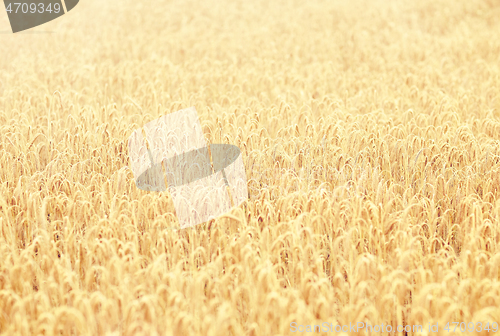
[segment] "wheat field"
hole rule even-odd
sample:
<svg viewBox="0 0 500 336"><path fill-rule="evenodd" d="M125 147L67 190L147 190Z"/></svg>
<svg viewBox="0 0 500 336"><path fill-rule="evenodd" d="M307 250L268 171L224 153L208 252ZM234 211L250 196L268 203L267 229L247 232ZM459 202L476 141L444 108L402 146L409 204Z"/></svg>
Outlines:
<svg viewBox="0 0 500 336"><path fill-rule="evenodd" d="M0 12L0 330L5 335L298 335L298 326L327 324L343 326L359 322L387 327L384 331L315 329L313 335L456 335L462 332L443 329L448 322L474 323L468 335L495 334L479 327L500 322L500 4L497 0L308 0L230 0L110 1L82 0L75 9L58 19L25 32L12 35L4 8ZM129 164L127 141L132 132L160 116L191 106L196 107L207 142L238 145L242 152L248 183L249 201L213 221L177 232L168 229L177 218L168 192L148 192L137 189ZM396 330L398 326L423 325L423 330ZM439 323L438 332L427 329Z"/></svg>

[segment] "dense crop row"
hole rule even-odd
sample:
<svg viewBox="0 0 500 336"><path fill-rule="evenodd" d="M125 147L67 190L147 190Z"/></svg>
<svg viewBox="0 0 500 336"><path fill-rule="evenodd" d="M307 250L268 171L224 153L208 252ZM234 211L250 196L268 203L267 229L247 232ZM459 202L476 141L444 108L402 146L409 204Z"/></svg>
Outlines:
<svg viewBox="0 0 500 336"><path fill-rule="evenodd" d="M290 322L305 325L327 322L342 325L360 321L378 325L424 325L451 322L500 322L500 137L500 7L497 1L386 1L238 1L171 0L152 5L143 1L85 1L62 18L35 29L40 33L0 34L0 333L7 335L133 335L291 335ZM195 105L208 143L232 143L242 150L248 181L249 201L218 219L183 231L171 231L177 220L169 193L146 192L136 188L129 166L127 139L134 130L164 114ZM0 31L8 29L7 16L0 15Z"/></svg>

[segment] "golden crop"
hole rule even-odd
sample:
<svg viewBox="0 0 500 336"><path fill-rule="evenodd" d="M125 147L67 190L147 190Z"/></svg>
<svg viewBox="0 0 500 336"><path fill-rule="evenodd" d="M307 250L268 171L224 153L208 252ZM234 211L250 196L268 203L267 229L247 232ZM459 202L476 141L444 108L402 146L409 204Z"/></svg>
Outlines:
<svg viewBox="0 0 500 336"><path fill-rule="evenodd" d="M7 14L0 10L0 333L7 335L291 335L290 323L309 325L324 322L343 325L360 321L378 325L424 325L424 334L454 334L441 330L447 322L500 323L500 3L496 0L308 0L228 0L112 1L82 0L75 9L58 19L23 33L9 34ZM176 218L170 195L137 189L129 165L127 141L132 131L165 114L195 105L208 143L231 143L241 148L248 180L249 201L217 220L182 231L172 231ZM440 333L428 333L427 324L439 323ZM466 334L491 335L485 331Z"/></svg>

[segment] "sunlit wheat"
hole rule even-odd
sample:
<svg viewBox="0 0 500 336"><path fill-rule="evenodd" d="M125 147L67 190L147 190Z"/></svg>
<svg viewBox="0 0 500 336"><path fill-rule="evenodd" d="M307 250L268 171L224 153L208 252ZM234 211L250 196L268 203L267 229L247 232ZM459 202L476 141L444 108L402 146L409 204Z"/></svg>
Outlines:
<svg viewBox="0 0 500 336"><path fill-rule="evenodd" d="M452 322L500 322L500 90L500 4L494 0L390 1L220 1L176 0L150 4L134 1L86 1L62 19L37 28L54 34L0 34L0 333L9 335L288 335L291 322L307 325L325 322L342 325L360 321L374 325L423 325ZM186 230L171 230L179 225L169 192L147 192L136 187L127 153L127 139L133 131L162 115L195 105L207 142L233 144L242 149L250 200L217 219ZM0 30L8 30L7 16L0 15Z"/></svg>

